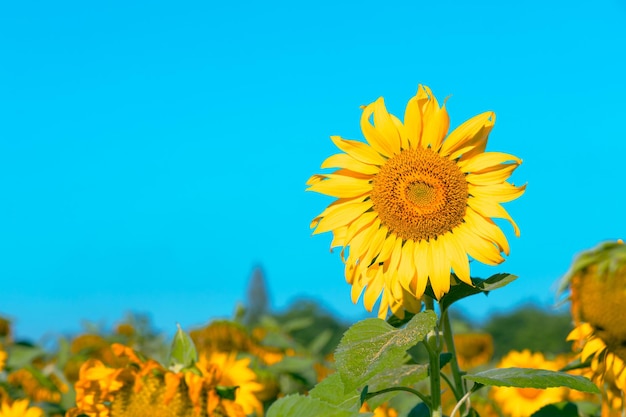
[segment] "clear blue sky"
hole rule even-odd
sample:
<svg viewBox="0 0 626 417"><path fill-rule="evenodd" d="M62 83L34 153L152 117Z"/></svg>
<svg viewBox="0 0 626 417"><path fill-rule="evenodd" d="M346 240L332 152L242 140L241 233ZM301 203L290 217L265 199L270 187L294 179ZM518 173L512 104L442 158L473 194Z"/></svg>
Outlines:
<svg viewBox="0 0 626 417"><path fill-rule="evenodd" d="M15 319L18 335L29 337L79 330L82 319L112 324L128 310L150 312L158 329L173 330L176 322L188 327L231 315L237 302L243 300L249 275L256 264L264 265L274 306L282 309L299 296L315 297L347 319L363 317L364 307L351 304L338 253L329 254L330 235L310 236L309 223L331 200L305 190L305 182L327 156L337 152L329 135L360 139L359 107L383 95L390 110L400 114L420 83L428 85L441 100L451 94L448 104L452 127L487 109L498 114L488 150L514 153L525 161L511 179L518 184L529 182L525 196L505 206L521 226L522 236L515 239L510 226L501 224L511 241L511 256L499 267L473 269L473 276L507 271L521 278L501 291L460 304L464 312L477 319L531 300L546 304L554 302L554 283L567 269L575 254L604 240L626 237L626 170L623 165L626 152L626 6L620 0L500 2L341 2L324 0L313 2L53 2L33 1L5 2L0 8L0 312Z"/></svg>

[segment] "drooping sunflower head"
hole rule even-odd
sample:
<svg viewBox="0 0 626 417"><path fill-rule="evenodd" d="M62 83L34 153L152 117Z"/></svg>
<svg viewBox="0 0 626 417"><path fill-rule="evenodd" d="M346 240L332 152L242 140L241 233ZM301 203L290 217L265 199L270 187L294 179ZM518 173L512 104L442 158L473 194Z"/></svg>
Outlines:
<svg viewBox="0 0 626 417"><path fill-rule="evenodd" d="M564 285L569 284L572 314L577 323L588 323L593 330L594 336L602 340L612 353L620 357L622 361L626 361L626 322L623 318L626 314L626 305L624 301L626 297L626 245L620 240L615 242L606 242L591 250L585 252L578 256L564 280Z"/></svg>
<svg viewBox="0 0 626 417"><path fill-rule="evenodd" d="M520 230L501 204L517 198L524 192L525 186L518 187L506 181L522 160L512 155L495 152L485 152L488 136L495 122L495 113L487 112L473 117L448 134L449 118L445 105L441 107L429 88L420 86L416 95L407 104L403 121L387 112L382 97L362 109L361 128L367 143L333 136L332 140L342 152L323 161L322 168L338 168L333 173L313 175L308 181L309 189L338 199L312 221L314 233L333 231L332 247L343 247L342 258L346 264L346 279L352 286L352 298L355 303L364 290L364 305L369 312L380 297L379 316L385 317L389 308L395 314L402 315L404 309L415 313L420 307L419 300L429 283L435 296L440 298L449 291L452 270L462 282L471 284L468 261L472 258L488 265L498 265L510 251L505 235L492 219L503 218L511 222L517 236Z"/></svg>

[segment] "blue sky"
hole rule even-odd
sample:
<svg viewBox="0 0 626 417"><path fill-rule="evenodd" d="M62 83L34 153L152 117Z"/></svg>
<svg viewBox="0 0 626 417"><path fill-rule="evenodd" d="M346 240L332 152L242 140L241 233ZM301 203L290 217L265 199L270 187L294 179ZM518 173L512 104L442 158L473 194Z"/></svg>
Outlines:
<svg viewBox="0 0 626 417"><path fill-rule="evenodd" d="M305 190L305 182L335 150L329 135L360 139L359 107L383 95L391 112L400 114L420 83L430 86L440 99L451 96L447 103L453 127L479 112L494 110L498 118L487 150L514 153L525 161L512 178L516 184L529 183L525 196L506 205L523 232L515 239L510 226L501 224L511 241L511 256L499 267L475 267L473 276L509 271L521 279L488 297L464 301L460 308L475 320L532 300L547 305L554 302L554 283L565 272L575 254L604 240L626 237L623 157L626 153L626 54L626 6L619 0L527 2L254 2L80 2L10 2L0 6L0 312L14 319L19 336L32 337L79 330L82 319L112 324L130 310L150 313L158 329L173 330L176 322L188 327L231 314L243 295L253 267L260 263L266 271L274 307L282 309L300 296L319 298L329 308L349 320L365 316L362 305L352 306L338 253L329 254L330 235L310 236L309 223L331 200Z"/></svg>

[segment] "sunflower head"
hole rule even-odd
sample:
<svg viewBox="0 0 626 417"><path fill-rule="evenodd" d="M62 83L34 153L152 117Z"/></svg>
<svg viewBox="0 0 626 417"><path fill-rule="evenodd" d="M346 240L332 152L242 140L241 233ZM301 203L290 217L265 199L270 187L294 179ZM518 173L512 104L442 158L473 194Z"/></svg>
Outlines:
<svg viewBox="0 0 626 417"><path fill-rule="evenodd" d="M624 303L626 296L626 245L621 241L603 243L597 247L578 256L564 280L570 287L570 292L572 315L577 323L588 323L593 330L594 336L602 340L610 351L626 362L626 321L622 320L626 313L626 307Z"/></svg>
<svg viewBox="0 0 626 417"><path fill-rule="evenodd" d="M486 112L472 118L449 133L449 118L445 105L441 106L428 87L419 86L416 96L409 100L402 120L387 112L382 98L362 108L361 127L366 143L334 136L330 138L342 152L323 161L322 168L336 168L335 172L313 175L308 182L308 190L338 198L311 223L314 233L331 231L333 235L331 247L343 247L341 254L345 264L346 279L352 286L352 296L354 303L362 294L365 307L369 312L380 298L378 314L384 318L389 310L402 317L404 309L416 313L421 307L419 300L429 284L438 299L449 291L452 271L464 282L470 284L469 263L471 258L489 265L500 264L509 250L507 239L492 218L509 220L518 236L519 228L501 205L522 195L526 186L517 187L506 181L522 160L512 155L496 152L485 152L488 136L495 122L495 113Z"/></svg>
<svg viewBox="0 0 626 417"><path fill-rule="evenodd" d="M458 362L460 367L466 369L473 368L488 363L492 358L494 351L493 337L488 333L459 333L454 335L454 343Z"/></svg>

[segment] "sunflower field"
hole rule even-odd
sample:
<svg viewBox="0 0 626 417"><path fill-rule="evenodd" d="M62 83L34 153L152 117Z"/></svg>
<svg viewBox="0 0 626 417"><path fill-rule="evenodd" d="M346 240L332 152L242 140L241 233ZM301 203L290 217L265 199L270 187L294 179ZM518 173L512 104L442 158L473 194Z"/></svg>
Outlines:
<svg viewBox="0 0 626 417"><path fill-rule="evenodd" d="M330 137L340 151L322 162L323 173L310 176L307 190L335 198L310 224L314 234L332 232L331 249L338 249L353 301L378 316L354 323L342 323L311 304L301 304L283 315L267 312L261 274L253 278L251 298L230 320L213 321L200 328L178 328L170 341L154 330L145 316L130 315L110 330L92 326L83 333L42 345L14 339L10 320L0 317L0 417L173 417L177 416L218 417L350 417L365 416L388 417L532 417L625 416L624 395L626 388L626 247L621 240L603 243L579 255L561 281L560 296L569 306L561 340L552 332L544 336L546 344L557 339L566 349L519 346L517 350L504 343L517 331L516 325L473 326L455 317L454 303L464 298L488 294L518 279L507 272L483 278L472 276L472 262L498 266L510 252L506 236L494 219L508 221L516 237L521 232L502 204L521 198L527 188L507 181L522 161L518 156L487 150L488 137L495 123L495 113L487 112L474 116L451 131L448 112L427 86L419 86L417 94L409 100L402 119L386 111L383 97L362 108L360 125L365 141ZM546 317L533 321L531 331L538 335L550 325Z"/></svg>

